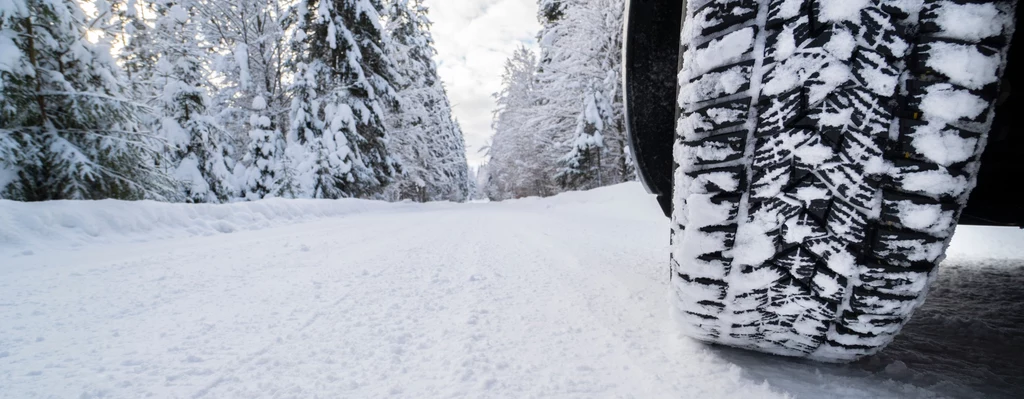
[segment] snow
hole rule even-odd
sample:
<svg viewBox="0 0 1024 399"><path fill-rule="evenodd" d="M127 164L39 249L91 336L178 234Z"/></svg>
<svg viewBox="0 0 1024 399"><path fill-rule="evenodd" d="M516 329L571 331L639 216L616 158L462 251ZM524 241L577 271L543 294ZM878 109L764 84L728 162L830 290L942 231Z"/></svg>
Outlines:
<svg viewBox="0 0 1024 399"><path fill-rule="evenodd" d="M337 48L337 30L336 26L333 21L328 21L327 24L328 28L327 37L329 45L332 50Z"/></svg>
<svg viewBox="0 0 1024 399"><path fill-rule="evenodd" d="M706 73L702 77L692 82L687 82L681 73L680 80L679 96L678 100L680 105L687 105L732 94L737 93L744 84L747 83L750 72L750 67L736 66L721 72Z"/></svg>
<svg viewBox="0 0 1024 399"><path fill-rule="evenodd" d="M915 204L909 201L902 201L897 204L897 208L899 213L899 218L905 227L934 234L941 236L945 236L946 229L952 224L953 211L943 211L940 205L928 204Z"/></svg>
<svg viewBox="0 0 1024 399"><path fill-rule="evenodd" d="M680 118L676 126L676 132L685 139L694 139L698 137L696 133L698 131L705 131L713 129L714 125L706 118L702 115L698 113L692 113L685 117Z"/></svg>
<svg viewBox="0 0 1024 399"><path fill-rule="evenodd" d="M818 143L819 144L805 145L794 149L794 154L796 158L806 165L815 166L821 165L834 156L834 152L831 147Z"/></svg>
<svg viewBox="0 0 1024 399"><path fill-rule="evenodd" d="M949 77L951 82L972 89L980 89L987 85L998 81L996 74L1003 60L1000 53L993 52L987 55L982 53L977 46L952 43L935 42L929 45L927 66Z"/></svg>
<svg viewBox="0 0 1024 399"><path fill-rule="evenodd" d="M732 205L727 202L719 204L715 203L715 194L694 194L687 198L687 209L689 214L688 221L688 226L693 230L698 230L705 227L719 225L729 219L732 209Z"/></svg>
<svg viewBox="0 0 1024 399"><path fill-rule="evenodd" d="M724 255L731 257L734 265L760 265L775 254L775 244L768 234L767 224L757 223L746 223L741 225L737 230L734 248L730 250ZM733 279L729 283L738 283L744 279ZM732 275L738 275L741 273L736 273Z"/></svg>
<svg viewBox="0 0 1024 399"><path fill-rule="evenodd" d="M27 6L23 0L0 0L0 15L7 17L17 15L23 13L27 11Z"/></svg>
<svg viewBox="0 0 1024 399"><path fill-rule="evenodd" d="M941 29L939 37L947 37L973 41L977 41L1002 34L1012 23L1012 15L1000 11L995 3L971 4L960 4L950 1L939 2L934 11L937 17L936 22Z"/></svg>
<svg viewBox="0 0 1024 399"><path fill-rule="evenodd" d="M721 38L712 41L704 47L693 50L692 56L684 59L684 64L681 74L681 79L689 80L708 71L722 66L740 61L741 57L752 49L754 42L755 30L752 26L728 34Z"/></svg>
<svg viewBox="0 0 1024 399"><path fill-rule="evenodd" d="M680 159L692 159L700 161L720 161L724 160L728 157L735 154L735 151L727 145L722 143L710 141L700 143L698 146L684 146L681 150L682 154Z"/></svg>
<svg viewBox="0 0 1024 399"><path fill-rule="evenodd" d="M14 71L19 67L22 56L21 52L17 47L13 39L14 33L11 31L4 30L6 31L0 31L0 72L10 72ZM3 89L3 82L0 82L0 89Z"/></svg>
<svg viewBox="0 0 1024 399"><path fill-rule="evenodd" d="M792 56L797 51L794 33L794 27L790 25L784 27L782 31L779 34L775 48L775 58L779 60L785 60Z"/></svg>
<svg viewBox="0 0 1024 399"><path fill-rule="evenodd" d="M800 8L803 2L802 0L783 0L779 6L779 18L784 19L788 19L796 16L800 13Z"/></svg>
<svg viewBox="0 0 1024 399"><path fill-rule="evenodd" d="M835 22L844 21L858 21L860 17L860 12L869 5L869 0L821 0L819 16L824 21L831 21Z"/></svg>
<svg viewBox="0 0 1024 399"><path fill-rule="evenodd" d="M732 120L734 120L744 113L742 110L738 110L723 108L712 108L706 112L709 117L717 124L722 124Z"/></svg>
<svg viewBox="0 0 1024 399"><path fill-rule="evenodd" d="M193 156L187 156L181 160L179 164L172 172L171 176L184 185L186 190L199 198L207 198L210 193L210 186L200 170L199 161Z"/></svg>
<svg viewBox="0 0 1024 399"><path fill-rule="evenodd" d="M829 42L824 45L824 49L840 60L849 60L857 46L856 40L851 32L847 29L836 29L829 40Z"/></svg>
<svg viewBox="0 0 1024 399"><path fill-rule="evenodd" d="M392 204L357 200L268 200L226 205L194 205L112 201L23 203L0 201L0 355L0 396L7 398L72 397L138 398L146 396L208 398L358 397L476 397L821 398L1014 397L1024 386L1018 355L1024 350L1024 315L1018 289L1024 282L1024 230L960 226L928 300L892 345L881 354L847 366L827 365L702 344L681 336L665 302L668 221L638 183L589 191L497 203Z"/></svg>
<svg viewBox="0 0 1024 399"><path fill-rule="evenodd" d="M865 63L863 67L858 71L864 85L870 90L878 94L885 96L892 96L898 84L898 77L888 73L881 67L874 67L869 63ZM865 52L860 55L879 65L883 65L883 57L875 53Z"/></svg>
<svg viewBox="0 0 1024 399"><path fill-rule="evenodd" d="M822 112L819 117L819 124L823 126L840 127L850 125L852 122L852 114L854 110L850 108L835 110L837 112L830 112L834 110L826 108Z"/></svg>
<svg viewBox="0 0 1024 399"><path fill-rule="evenodd" d="M929 170L926 171L902 174L902 187L913 192L921 192L935 196L944 195L960 196L966 188L967 180L961 176L954 176L942 170Z"/></svg>
<svg viewBox="0 0 1024 399"><path fill-rule="evenodd" d="M189 18L188 13L181 5L175 4L170 9L168 12L169 17L174 21L180 24L184 24Z"/></svg>
<svg viewBox="0 0 1024 399"><path fill-rule="evenodd" d="M263 96L258 95L253 98L251 105L251 108L258 111L266 109L267 105L265 100Z"/></svg>
<svg viewBox="0 0 1024 399"><path fill-rule="evenodd" d="M239 42L233 50L234 59L239 69L239 81L243 89L248 88L251 82L251 74L249 66L249 58L248 60L249 51L248 46L244 43ZM264 108L255 108L259 110Z"/></svg>
<svg viewBox="0 0 1024 399"><path fill-rule="evenodd" d="M970 137L962 137L955 129L941 130L947 126L942 123L929 123L914 128L914 133L910 134L913 148L931 161L944 166L948 166L954 163L965 161L975 154L979 139Z"/></svg>
<svg viewBox="0 0 1024 399"><path fill-rule="evenodd" d="M119 244L188 237L204 237L218 234L262 229L280 225L396 207L382 202L350 199L333 201L268 199L261 201L219 205L205 204L176 204L148 201L130 203L112 200L90 201L52 201L40 203L28 203L0 200L0 244L0 259L8 253L28 249L42 252L49 241L57 241L70 249L101 244Z"/></svg>
<svg viewBox="0 0 1024 399"><path fill-rule="evenodd" d="M817 103L823 100L846 82L852 79L852 71L847 65L839 64L829 64L818 71L821 80L821 84L817 84L810 87L808 95L808 101L812 103Z"/></svg>
<svg viewBox="0 0 1024 399"><path fill-rule="evenodd" d="M921 102L920 108L924 113L924 120L953 121L963 118L972 119L977 117L988 108L986 102L981 98L965 90L957 89L948 84L938 84L929 87Z"/></svg>

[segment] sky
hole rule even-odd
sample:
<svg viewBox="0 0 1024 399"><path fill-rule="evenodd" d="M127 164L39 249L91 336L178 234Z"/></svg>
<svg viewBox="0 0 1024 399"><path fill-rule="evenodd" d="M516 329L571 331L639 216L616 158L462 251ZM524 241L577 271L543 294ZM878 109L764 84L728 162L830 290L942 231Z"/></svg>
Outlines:
<svg viewBox="0 0 1024 399"><path fill-rule="evenodd" d="M536 35L541 28L536 18L537 0L423 0L430 9L429 15L433 23L432 32L438 54L437 59L440 75L446 86L455 114L459 121L465 136L468 160L471 166L477 166L485 161L485 155L479 151L489 143L492 131L490 126L495 103L492 95L500 90L501 78L504 62L520 44L536 48Z"/></svg>

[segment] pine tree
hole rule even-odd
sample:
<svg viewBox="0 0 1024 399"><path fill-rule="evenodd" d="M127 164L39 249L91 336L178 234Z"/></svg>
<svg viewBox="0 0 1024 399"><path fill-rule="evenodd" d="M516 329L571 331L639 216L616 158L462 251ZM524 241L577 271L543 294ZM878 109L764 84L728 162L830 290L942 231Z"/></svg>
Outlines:
<svg viewBox="0 0 1024 399"><path fill-rule="evenodd" d="M459 122L451 116L451 108L446 95L441 87L443 105L437 115L443 121L452 123L444 123L438 146L440 153L436 155L438 162L435 168L438 181L444 182L435 185L433 190L427 191L431 198L459 202L469 200L472 189L472 182L466 157L465 140ZM440 86L439 80L436 85Z"/></svg>
<svg viewBox="0 0 1024 399"><path fill-rule="evenodd" d="M287 115L290 101L284 80L286 62L291 58L285 33L294 22L294 18L280 1L252 0L232 0L227 8L221 0L198 0L196 9L202 18L199 22L203 35L209 41L210 51L217 54L210 65L211 73L218 78L217 89L211 97L209 108L216 121L227 133L230 146L245 149L235 167L242 197L248 199L258 199L266 195L289 195L278 192L263 193L263 189L250 186L256 182L250 178L253 169L252 160L262 159L270 169L260 173L275 175L277 180L274 186L294 187L294 182L282 180L292 178L292 173L281 169L290 164L284 160L284 141L288 130ZM260 130L258 136L275 143L276 152L256 154L251 152L266 145L253 143L251 137L255 130ZM269 119L269 128L254 129L254 113L257 120ZM266 105L262 110L255 110L250 107L260 101Z"/></svg>
<svg viewBox="0 0 1024 399"><path fill-rule="evenodd" d="M156 133L167 142L166 155L169 171L181 184L181 195L186 202L223 202L228 200L236 190L232 180L232 151L222 130L208 114L206 89L209 85L204 67L206 55L196 41L198 27L193 20L194 7L188 2L165 1L157 5L158 18L154 30L154 40L159 56L153 83L161 90L153 100L158 116Z"/></svg>
<svg viewBox="0 0 1024 399"><path fill-rule="evenodd" d="M586 92L582 106L582 111L578 114L575 132L567 146L569 150L567 154L559 159L560 168L555 176L561 186L570 189L586 189L603 186L601 161L605 146L604 140L605 122L609 118L610 104L600 91L590 87Z"/></svg>
<svg viewBox="0 0 1024 399"><path fill-rule="evenodd" d="M523 121L523 131L533 133L537 152L530 176L536 183L538 193L591 188L632 179L633 173L625 138L619 71L620 67L621 29L623 14L623 0L540 0L538 17L543 27L539 35L540 53L533 90L534 102L529 105L531 117ZM542 189L544 179L549 180L549 186Z"/></svg>
<svg viewBox="0 0 1024 399"><path fill-rule="evenodd" d="M123 67L128 79L128 94L135 100L139 102L146 102L155 97L155 89L152 84L155 73L154 68L159 57L155 50L152 28L144 16L147 13L155 16L155 3L137 0L129 0L115 3L114 12L117 16L118 26L121 32L118 36L123 46L118 53L118 60Z"/></svg>
<svg viewBox="0 0 1024 399"><path fill-rule="evenodd" d="M537 36L540 48L532 89L533 101L528 105L530 117L522 121L522 131L531 136L534 153L528 176L522 176L529 180L534 192L527 195L552 195L562 190L555 178L559 166L558 162L564 153L577 124L580 94L575 82L565 69L568 55L579 50L569 38L574 22L568 18L568 13L577 2L570 0L538 0L538 18L543 27Z"/></svg>
<svg viewBox="0 0 1024 399"><path fill-rule="evenodd" d="M137 199L145 197L160 198L160 175L149 166L151 138L137 125L139 107L125 97L125 79L109 52L109 37L103 37L98 45L86 40L86 16L74 1L26 0L4 3L0 8L0 198L30 201L61 199L95 199L106 198ZM106 26L106 21L93 21L92 26Z"/></svg>
<svg viewBox="0 0 1024 399"><path fill-rule="evenodd" d="M430 23L426 9L419 0L392 0L388 7L387 29L391 40L389 55L394 60L399 73L398 96L400 106L388 115L387 121L397 145L395 152L402 165L403 172L397 179L397 184L393 189L397 197L426 201L440 200L463 201L468 198L468 166L465 158L464 139L457 122L452 118L450 102L437 74L437 69L432 57L436 54L430 32Z"/></svg>
<svg viewBox="0 0 1024 399"><path fill-rule="evenodd" d="M555 75L556 89L562 95L578 104L574 133L566 138L562 146L566 151L560 159L556 178L564 189L584 189L631 180L633 173L626 143L619 71L621 67L620 51L622 42L621 29L615 29L622 21L622 0L595 0L569 6L564 12L565 21L573 23L561 40L572 45L570 50L558 49L558 55L552 63L551 68Z"/></svg>
<svg viewBox="0 0 1024 399"><path fill-rule="evenodd" d="M427 186L432 183L429 169L433 160L430 149L433 145L431 133L432 121L427 108L427 102L433 99L425 86L427 62L431 61L428 55L424 57L427 50L408 0L391 0L387 6L387 20L386 31L390 42L388 56L394 60L397 73L400 79L396 87L398 106L388 112L385 121L389 129L394 144L394 156L401 166L402 172L395 177L395 182L384 197L391 200L409 199L421 202L428 201Z"/></svg>
<svg viewBox="0 0 1024 399"><path fill-rule="evenodd" d="M393 63L387 56L379 12L380 2L371 0L315 0L301 3L297 6L301 20L296 40L300 43L299 64L306 81L296 88L306 91L305 99L293 103L292 112L303 109L304 124L317 125L303 134L306 149L316 160L299 173L312 177L313 196L325 198L368 197L380 192L392 179L398 166L390 155L388 135L383 120L385 109L396 106L394 84L396 74Z"/></svg>
<svg viewBox="0 0 1024 399"><path fill-rule="evenodd" d="M285 176L279 176L281 168L278 162L283 148L283 144L273 126L270 118L263 114L268 106L262 96L256 96L251 105L252 113L250 119L250 139L245 161L249 166L245 170L242 183L244 190L241 197L250 200L256 200L264 198L270 195L276 195L279 191L279 179Z"/></svg>
<svg viewBox="0 0 1024 399"><path fill-rule="evenodd" d="M473 186L474 188L472 198L474 200L484 200L489 198L487 191L490 179L489 168L489 163L484 163L476 168L475 175L473 179Z"/></svg>
<svg viewBox="0 0 1024 399"><path fill-rule="evenodd" d="M295 187L299 197L322 198L340 198L346 196L345 192L339 190L339 180L347 176L355 160L348 147L336 148L335 135L325 137L323 126L317 111L320 101L317 96L316 86L317 82L315 65L311 66L299 61L295 66L295 77L292 87L293 99L290 111L291 128L286 153L295 173Z"/></svg>
<svg viewBox="0 0 1024 399"><path fill-rule="evenodd" d="M538 0L538 18L546 30L546 29L563 19L566 4L566 0ZM546 61L542 59L541 63L545 63ZM541 36L544 36L542 32Z"/></svg>
<svg viewBox="0 0 1024 399"><path fill-rule="evenodd" d="M530 130L528 122L536 117L533 113L537 103L535 88L536 83L537 59L533 51L521 46L506 63L502 77L502 90L495 95L497 105L492 126L495 132L491 145L487 149L490 159L487 166L488 178L484 190L488 197L493 200L500 200L530 196L544 196L554 194L550 174L547 167L545 147L550 145L549 141Z"/></svg>

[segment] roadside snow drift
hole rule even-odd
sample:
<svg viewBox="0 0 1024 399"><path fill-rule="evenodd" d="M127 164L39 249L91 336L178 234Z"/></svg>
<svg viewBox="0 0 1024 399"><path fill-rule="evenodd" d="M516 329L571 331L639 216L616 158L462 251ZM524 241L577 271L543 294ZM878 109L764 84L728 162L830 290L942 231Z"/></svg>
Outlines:
<svg viewBox="0 0 1024 399"><path fill-rule="evenodd" d="M272 226L365 212L378 209L394 209L402 205L373 201L350 199L333 201L300 199L296 200L270 199L259 201L219 205L209 204L177 204L147 201L129 202L112 200L92 201L55 201L40 203L25 203L0 200L0 246L0 251L58 244L62 246L80 246L84 244L136 242L175 237L203 236L266 228Z"/></svg>
<svg viewBox="0 0 1024 399"><path fill-rule="evenodd" d="M679 336L668 312L667 295L668 222L638 184L629 184L548 198L477 204L388 204L365 201L273 200L231 205L181 205L108 201L29 204L0 201L0 398L179 398L448 397L822 398L1014 397L1024 386L1024 234L1020 230L961 227L929 299L894 344L879 355L851 365L827 365L705 345Z"/></svg>

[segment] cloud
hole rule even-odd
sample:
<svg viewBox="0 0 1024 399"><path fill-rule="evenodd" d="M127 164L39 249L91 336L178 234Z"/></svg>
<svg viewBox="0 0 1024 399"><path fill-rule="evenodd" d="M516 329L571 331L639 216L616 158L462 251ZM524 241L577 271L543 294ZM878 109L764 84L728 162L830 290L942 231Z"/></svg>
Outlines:
<svg viewBox="0 0 1024 399"><path fill-rule="evenodd" d="M488 143L493 133L490 126L494 104L492 94L500 90L501 76L504 62L520 44L536 47L535 35L541 29L536 17L536 0L424 0L425 4L430 8L430 18L434 22L432 32L438 53L437 59L440 76L445 84L454 107L454 113L459 120L465 136L467 147L467 156L471 164L477 165L485 161L485 156L478 151Z"/></svg>

